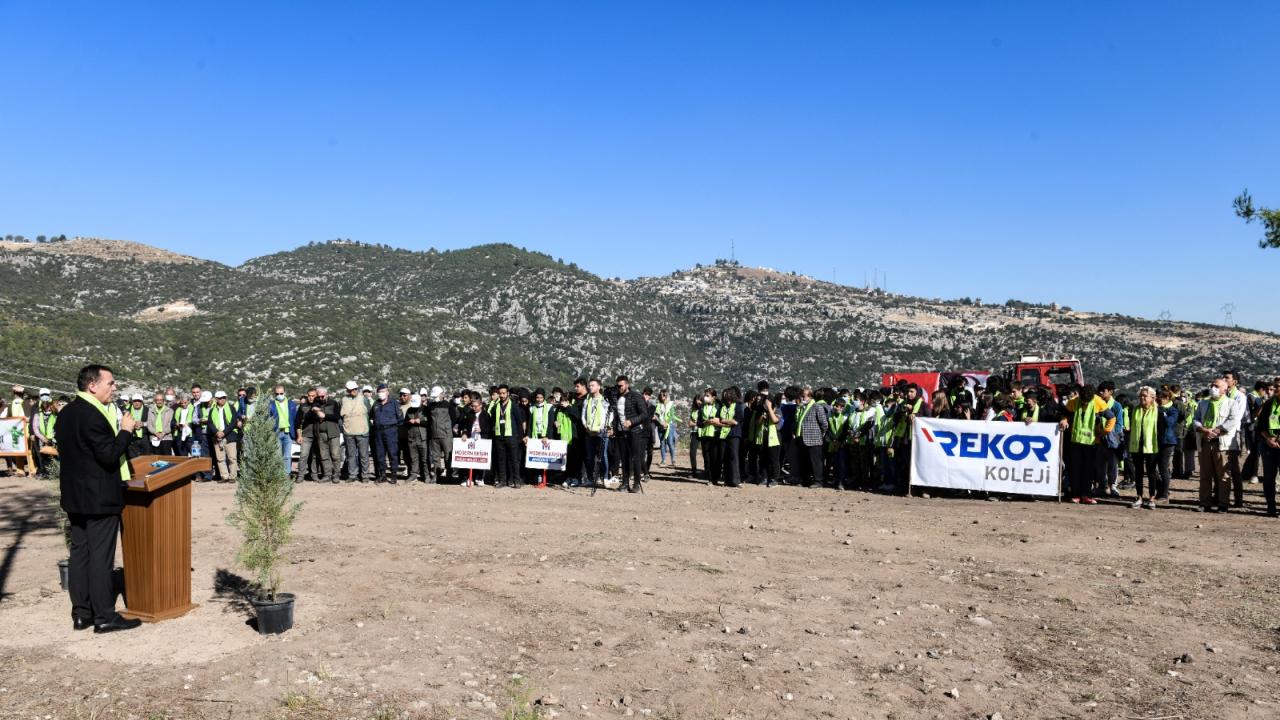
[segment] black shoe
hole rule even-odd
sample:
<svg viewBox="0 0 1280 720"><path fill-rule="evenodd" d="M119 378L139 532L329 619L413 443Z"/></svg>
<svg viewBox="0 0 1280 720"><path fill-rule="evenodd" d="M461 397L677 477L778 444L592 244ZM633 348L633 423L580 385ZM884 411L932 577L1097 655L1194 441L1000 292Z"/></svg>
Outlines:
<svg viewBox="0 0 1280 720"><path fill-rule="evenodd" d="M1218 511L1220 513L1228 513L1230 509L1227 505L1221 505L1223 506L1219 506Z"/></svg>
<svg viewBox="0 0 1280 720"><path fill-rule="evenodd" d="M86 619L77 617L73 617L73 630L78 631L87 629L93 625L92 619Z"/></svg>
<svg viewBox="0 0 1280 720"><path fill-rule="evenodd" d="M127 619L117 614L112 619L104 623L95 623L93 629L95 634L112 632L116 631L133 629L139 627L143 622L139 619Z"/></svg>
<svg viewBox="0 0 1280 720"><path fill-rule="evenodd" d="M395 476L391 476L388 480L389 484L397 484L397 479Z"/></svg>

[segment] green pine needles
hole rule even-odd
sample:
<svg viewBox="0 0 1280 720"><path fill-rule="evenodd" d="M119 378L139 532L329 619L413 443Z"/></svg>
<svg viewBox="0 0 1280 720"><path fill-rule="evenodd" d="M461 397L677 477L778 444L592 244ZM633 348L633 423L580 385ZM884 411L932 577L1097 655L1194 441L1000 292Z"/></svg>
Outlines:
<svg viewBox="0 0 1280 720"><path fill-rule="evenodd" d="M293 501L293 483L284 469L277 432L265 413L260 413L245 425L243 449L234 508L227 519L230 524L241 530L243 539L237 558L241 565L256 574L257 593L260 600L274 600L280 581L279 566L284 558L281 550L290 540L293 524L303 503Z"/></svg>

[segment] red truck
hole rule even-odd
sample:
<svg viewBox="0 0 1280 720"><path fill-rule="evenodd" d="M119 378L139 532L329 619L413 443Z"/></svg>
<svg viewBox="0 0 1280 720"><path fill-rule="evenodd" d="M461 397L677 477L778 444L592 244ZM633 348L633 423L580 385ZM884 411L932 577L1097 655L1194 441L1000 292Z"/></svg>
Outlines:
<svg viewBox="0 0 1280 720"><path fill-rule="evenodd" d="M1009 382L1020 381L1025 388L1043 384L1056 394L1056 385L1083 384L1084 379L1081 362L1074 358L1050 358L1028 355L1017 360L1003 363L1001 375ZM900 382L912 383L920 386L927 404L933 392L946 389L955 377L964 378L967 389L977 398L976 386L985 385L992 371L959 371L913 372L891 372L882 374L881 387L891 387Z"/></svg>

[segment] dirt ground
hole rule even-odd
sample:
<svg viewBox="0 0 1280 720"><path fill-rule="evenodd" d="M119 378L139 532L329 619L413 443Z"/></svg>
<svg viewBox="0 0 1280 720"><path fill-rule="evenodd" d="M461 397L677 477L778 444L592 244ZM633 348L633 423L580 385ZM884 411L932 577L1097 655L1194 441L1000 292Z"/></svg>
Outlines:
<svg viewBox="0 0 1280 720"><path fill-rule="evenodd" d="M0 477L0 591L0 717L7 718L614 718L986 718L1280 718L1279 522L1256 514L1200 515L1183 506L1140 512L1112 502L1090 508L1056 503L904 498L788 487L725 490L659 472L642 496L611 492L430 486L301 485L297 494L305 503L284 575L285 589L298 594L296 628L282 636L260 637L247 622L252 612L235 593L235 534L224 522L234 494L231 486L199 485L195 491L193 595L201 607L184 617L112 636L71 631L69 602L59 590L55 562L65 555L34 480ZM1193 483L1178 482L1174 502L1190 502Z"/></svg>

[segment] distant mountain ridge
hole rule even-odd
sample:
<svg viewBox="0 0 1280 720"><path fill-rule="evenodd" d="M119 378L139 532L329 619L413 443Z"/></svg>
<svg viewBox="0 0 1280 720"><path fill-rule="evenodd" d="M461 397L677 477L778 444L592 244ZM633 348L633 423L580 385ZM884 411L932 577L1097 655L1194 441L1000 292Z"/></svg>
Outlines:
<svg viewBox="0 0 1280 720"><path fill-rule="evenodd" d="M1280 336L1246 329L1140 319L1013 302L997 306L887 294L724 261L658 277L610 281L546 255L499 243L449 251L412 251L345 241L324 242L258 257L236 268L123 240L72 239L61 243L0 243L3 321L0 325L0 379L67 378L85 361L107 362L138 387L199 382L227 387L248 382L337 385L351 378L402 385L479 386L502 380L531 386L568 383L576 375L628 373L638 382L687 394L705 386L769 380L851 386L875 384L884 370L989 369L1026 352L1080 356L1090 381L1110 378L1129 386L1142 382L1205 383L1212 372L1236 366L1249 378L1275 375Z"/></svg>

